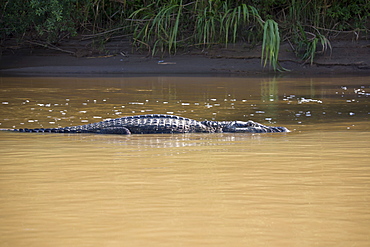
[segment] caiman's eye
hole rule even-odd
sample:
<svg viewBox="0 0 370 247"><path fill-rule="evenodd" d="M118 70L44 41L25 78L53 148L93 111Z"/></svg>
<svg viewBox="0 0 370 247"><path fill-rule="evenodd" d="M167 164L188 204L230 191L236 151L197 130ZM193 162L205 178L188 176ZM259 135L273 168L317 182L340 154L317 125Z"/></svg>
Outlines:
<svg viewBox="0 0 370 247"><path fill-rule="evenodd" d="M235 123L235 127L246 127L250 126L249 122L237 121Z"/></svg>

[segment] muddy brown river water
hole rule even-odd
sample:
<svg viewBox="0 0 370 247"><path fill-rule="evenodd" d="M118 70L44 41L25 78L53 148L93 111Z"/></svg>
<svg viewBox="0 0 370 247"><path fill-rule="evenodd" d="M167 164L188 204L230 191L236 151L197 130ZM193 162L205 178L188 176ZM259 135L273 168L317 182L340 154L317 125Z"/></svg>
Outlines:
<svg viewBox="0 0 370 247"><path fill-rule="evenodd" d="M96 78L0 77L0 128L33 128L78 125L131 115L150 114L172 114L200 120L253 120L268 125L289 127L292 133L258 134L229 134L129 135L55 134L0 132L0 246L250 246L370 246L370 77L285 78L192 77L155 77Z"/></svg>

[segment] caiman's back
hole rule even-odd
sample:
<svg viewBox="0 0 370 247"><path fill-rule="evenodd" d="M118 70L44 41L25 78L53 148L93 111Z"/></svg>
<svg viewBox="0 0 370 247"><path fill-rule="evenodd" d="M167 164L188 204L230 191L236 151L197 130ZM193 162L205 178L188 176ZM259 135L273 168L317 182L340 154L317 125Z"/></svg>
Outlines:
<svg viewBox="0 0 370 247"><path fill-rule="evenodd" d="M286 127L273 127L267 126L251 121L246 122L238 121L223 122L211 121L202 121L202 122L187 118L171 115L149 114L151 115L142 115L125 117L109 120L101 121L101 122L77 126L58 128L47 128L25 129L14 129L11 131L28 132L40 132L63 133L90 133L113 134L145 134L196 133L234 132L253 133L280 132L290 132Z"/></svg>
<svg viewBox="0 0 370 247"><path fill-rule="evenodd" d="M133 134L141 134L164 133L211 133L215 132L215 128L205 125L198 121L192 119L171 115L160 115L154 114L152 115L142 115L136 116L126 117L115 119L109 121L109 125L117 126L121 126L127 128Z"/></svg>

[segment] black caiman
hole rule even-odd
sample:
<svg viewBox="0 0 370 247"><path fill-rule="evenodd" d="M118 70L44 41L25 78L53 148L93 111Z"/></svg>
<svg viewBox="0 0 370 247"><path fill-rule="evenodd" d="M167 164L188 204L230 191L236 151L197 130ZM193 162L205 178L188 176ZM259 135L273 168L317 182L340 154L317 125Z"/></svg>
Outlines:
<svg viewBox="0 0 370 247"><path fill-rule="evenodd" d="M4 130L22 132L40 132L63 133L89 133L112 134L161 134L184 133L221 133L225 132L238 133L262 133L285 132L291 132L285 127L278 127L266 126L250 120L245 122L246 121L198 121L191 119L173 115L150 114L148 115L143 115L131 116L108 120L84 125L59 128L39 128L29 129L25 128L21 129L0 129Z"/></svg>

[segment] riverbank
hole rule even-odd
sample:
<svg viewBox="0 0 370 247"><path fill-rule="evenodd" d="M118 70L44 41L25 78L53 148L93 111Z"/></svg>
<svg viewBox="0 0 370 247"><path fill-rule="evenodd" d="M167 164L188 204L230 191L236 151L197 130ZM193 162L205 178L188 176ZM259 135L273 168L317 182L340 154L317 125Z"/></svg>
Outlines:
<svg viewBox="0 0 370 247"><path fill-rule="evenodd" d="M149 55L147 51L135 51L128 42L111 42L106 45L103 52L94 52L83 45L69 42L57 47L46 48L36 45L25 47L14 47L3 51L0 60L0 75L7 76L86 76L94 75L115 76L157 74L202 74L209 75L216 74L257 75L265 75L278 73L267 67L261 66L261 51L259 47L249 48L242 44L230 45L226 48L221 46L206 50L196 49L189 49L185 51L179 51L176 55L159 57ZM366 40L354 41L332 41L332 50L322 54L317 54L312 65L308 63L304 64L296 57L289 44L283 44L280 49L279 59L281 66L290 71L280 73L287 75L313 76L318 75L353 74L370 75L370 42Z"/></svg>

